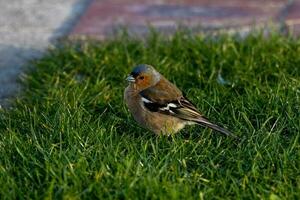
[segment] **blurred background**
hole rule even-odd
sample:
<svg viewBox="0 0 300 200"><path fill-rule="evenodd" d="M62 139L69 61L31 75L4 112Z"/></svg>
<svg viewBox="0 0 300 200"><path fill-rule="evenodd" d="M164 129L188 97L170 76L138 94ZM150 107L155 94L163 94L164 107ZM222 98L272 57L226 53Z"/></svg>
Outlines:
<svg viewBox="0 0 300 200"><path fill-rule="evenodd" d="M8 99L20 91L20 86L17 82L29 60L40 57L52 43L56 39L68 34L76 23L91 1L83 0L5 0L0 0L0 105L4 106L8 104Z"/></svg>
<svg viewBox="0 0 300 200"><path fill-rule="evenodd" d="M214 34L219 32L238 33L245 36L253 29L263 29L266 33L271 30L279 31L283 34L290 34L296 36L300 34L300 0L177 0L60 0L0 0L0 105L5 105L7 100L20 90L17 80L20 76L28 60L37 58L59 38L66 37L73 39L84 38L88 37L102 39L113 36L122 27L127 27L130 34L137 36L145 36L150 26L165 34L171 34L179 27L190 30L196 33L203 32Z"/></svg>

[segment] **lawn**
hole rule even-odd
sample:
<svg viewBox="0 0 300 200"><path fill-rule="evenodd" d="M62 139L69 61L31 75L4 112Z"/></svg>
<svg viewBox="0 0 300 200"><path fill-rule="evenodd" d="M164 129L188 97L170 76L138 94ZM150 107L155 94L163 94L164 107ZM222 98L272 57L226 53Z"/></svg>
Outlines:
<svg viewBox="0 0 300 200"><path fill-rule="evenodd" d="M49 51L43 58L29 63L31 68L23 79L24 92L15 102L13 108L0 110L0 199L193 199L300 199L300 40L273 34L266 38L259 34L252 34L245 38L237 36L192 36L187 33L178 32L171 38L164 38L156 33L143 40L122 36L103 42L92 41L67 43ZM190 126L172 137L158 136L138 126L128 111L123 101L123 91L127 84L125 80L126 76L134 66L141 63L151 64L186 93L187 97L212 121L226 127L243 139L238 141L199 126Z"/></svg>

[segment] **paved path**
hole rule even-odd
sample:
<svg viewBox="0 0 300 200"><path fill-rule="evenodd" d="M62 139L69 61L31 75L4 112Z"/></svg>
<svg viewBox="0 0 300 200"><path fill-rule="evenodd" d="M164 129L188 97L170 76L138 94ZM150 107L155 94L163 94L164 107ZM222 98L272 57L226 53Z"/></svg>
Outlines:
<svg viewBox="0 0 300 200"><path fill-rule="evenodd" d="M290 32L294 34L300 34L300 0L175 0L103 0L94 0L73 31L71 35L73 37L89 36L95 38L104 39L114 34L119 27L127 26L130 33L144 36L148 31L148 25L150 24L157 29L165 33L169 33L174 31L178 24L188 27L196 32L216 32L220 30L247 33L255 26L259 28L264 28L271 23L277 28L284 32ZM270 30L266 27L266 31Z"/></svg>
<svg viewBox="0 0 300 200"><path fill-rule="evenodd" d="M0 105L7 105L8 101L7 99L15 95L20 89L19 83L17 85L17 80L24 68L28 60L40 56L49 45L56 39L68 33L77 21L80 14L82 14L89 2L89 0L0 0Z"/></svg>

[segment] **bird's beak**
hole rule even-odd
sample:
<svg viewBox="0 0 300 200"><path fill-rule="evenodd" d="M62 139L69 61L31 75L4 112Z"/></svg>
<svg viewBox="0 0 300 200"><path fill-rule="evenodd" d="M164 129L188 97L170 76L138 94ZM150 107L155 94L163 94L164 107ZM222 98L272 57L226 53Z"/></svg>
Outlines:
<svg viewBox="0 0 300 200"><path fill-rule="evenodd" d="M133 82L135 82L135 78L131 75L130 75L125 79L129 82L135 83Z"/></svg>

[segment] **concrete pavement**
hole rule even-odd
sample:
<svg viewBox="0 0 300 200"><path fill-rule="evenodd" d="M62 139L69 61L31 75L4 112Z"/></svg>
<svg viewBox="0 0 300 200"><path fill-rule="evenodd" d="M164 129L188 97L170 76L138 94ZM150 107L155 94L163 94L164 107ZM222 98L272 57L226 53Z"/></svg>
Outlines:
<svg viewBox="0 0 300 200"><path fill-rule="evenodd" d="M53 44L53 41L58 38L67 34L72 28L77 21L79 16L83 13L90 1L88 0L8 0L0 0L0 105L4 106L8 105L8 99L15 96L20 90L20 86L17 81L25 67L28 60L41 56L46 49Z"/></svg>

